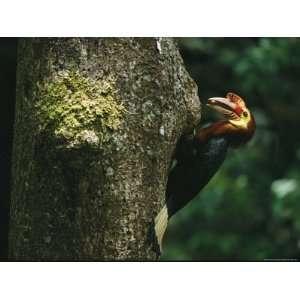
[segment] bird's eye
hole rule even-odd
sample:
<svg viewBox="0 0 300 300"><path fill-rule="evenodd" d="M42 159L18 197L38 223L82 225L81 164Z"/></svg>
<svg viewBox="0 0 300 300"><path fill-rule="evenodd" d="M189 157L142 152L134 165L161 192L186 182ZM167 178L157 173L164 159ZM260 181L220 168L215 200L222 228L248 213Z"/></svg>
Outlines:
<svg viewBox="0 0 300 300"><path fill-rule="evenodd" d="M245 117L249 116L248 115L248 114L245 110L243 113L244 118Z"/></svg>

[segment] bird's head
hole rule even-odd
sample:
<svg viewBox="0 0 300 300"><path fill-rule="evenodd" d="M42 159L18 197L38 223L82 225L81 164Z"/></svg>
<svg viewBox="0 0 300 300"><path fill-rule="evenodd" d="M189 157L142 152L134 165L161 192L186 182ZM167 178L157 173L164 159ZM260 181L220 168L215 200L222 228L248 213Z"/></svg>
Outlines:
<svg viewBox="0 0 300 300"><path fill-rule="evenodd" d="M207 105L220 113L233 125L238 128L247 128L253 117L242 98L235 94L230 92L226 96L225 98L219 97L214 97L209 99Z"/></svg>
<svg viewBox="0 0 300 300"><path fill-rule="evenodd" d="M220 113L227 119L227 126L225 123L226 132L232 134L236 133L243 140L249 140L253 136L255 129L255 123L253 115L247 107L244 100L239 96L233 93L229 92L225 98L219 97L214 97L209 99L207 105Z"/></svg>

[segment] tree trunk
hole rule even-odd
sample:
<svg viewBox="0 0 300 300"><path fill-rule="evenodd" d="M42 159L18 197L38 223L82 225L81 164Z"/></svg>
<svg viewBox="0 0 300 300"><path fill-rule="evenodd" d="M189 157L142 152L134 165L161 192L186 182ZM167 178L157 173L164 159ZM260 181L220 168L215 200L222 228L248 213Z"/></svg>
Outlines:
<svg viewBox="0 0 300 300"><path fill-rule="evenodd" d="M156 256L149 232L153 220L163 205L168 172L173 152L180 136L198 123L200 118L200 105L195 84L186 71L174 40L167 38L59 38L52 39L26 38L19 41L18 56L16 113L13 158L13 175L10 232L9 238L10 260L154 260Z"/></svg>

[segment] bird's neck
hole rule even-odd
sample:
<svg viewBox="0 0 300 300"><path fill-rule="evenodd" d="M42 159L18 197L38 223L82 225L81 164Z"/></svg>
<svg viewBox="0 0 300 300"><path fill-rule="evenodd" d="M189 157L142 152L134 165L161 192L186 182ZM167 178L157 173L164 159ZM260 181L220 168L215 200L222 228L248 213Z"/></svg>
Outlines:
<svg viewBox="0 0 300 300"><path fill-rule="evenodd" d="M232 130L232 126L229 122L225 121L219 121L207 127L201 128L197 131L195 138L196 138L197 142L202 143L202 144L205 143L212 138L218 136L224 136L228 135L229 131Z"/></svg>
<svg viewBox="0 0 300 300"><path fill-rule="evenodd" d="M250 140L253 134L251 126L249 129L241 129L236 127L226 120L218 121L207 127L199 129L195 137L197 143L202 144L206 143L206 142L215 137L223 137L228 140L230 146L235 147L239 146L245 143Z"/></svg>

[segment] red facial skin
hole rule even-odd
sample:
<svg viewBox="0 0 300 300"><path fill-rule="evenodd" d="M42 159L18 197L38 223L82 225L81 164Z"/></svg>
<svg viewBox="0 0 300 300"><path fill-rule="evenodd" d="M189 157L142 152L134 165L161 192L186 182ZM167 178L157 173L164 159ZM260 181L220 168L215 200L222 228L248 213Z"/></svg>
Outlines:
<svg viewBox="0 0 300 300"><path fill-rule="evenodd" d="M243 109L239 106L237 106L237 107L234 111L236 114L240 116L243 111Z"/></svg>

